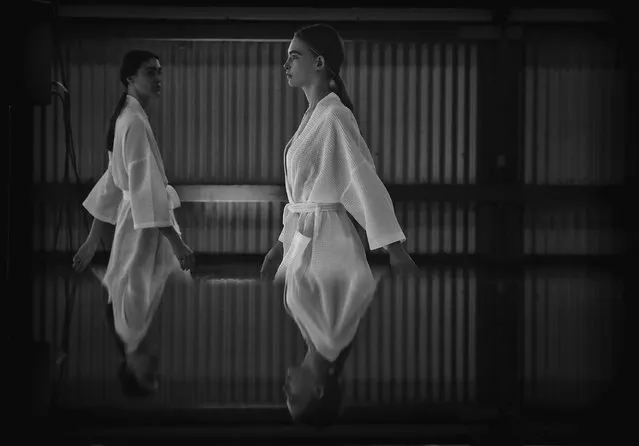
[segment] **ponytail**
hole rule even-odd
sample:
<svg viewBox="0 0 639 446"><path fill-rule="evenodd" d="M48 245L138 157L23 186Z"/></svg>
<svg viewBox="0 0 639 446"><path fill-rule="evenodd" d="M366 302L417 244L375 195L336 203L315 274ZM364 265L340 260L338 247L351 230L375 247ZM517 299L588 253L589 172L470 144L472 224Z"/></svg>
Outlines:
<svg viewBox="0 0 639 446"><path fill-rule="evenodd" d="M132 50L125 54L120 67L120 72L119 79L125 90L122 94L110 119L109 125L106 138L106 150L112 153L115 134L115 130L116 122L126 104L128 91L127 91L129 83L128 81L129 77L134 76L144 62L153 59L160 60L159 56L147 50Z"/></svg>
<svg viewBox="0 0 639 446"><path fill-rule="evenodd" d="M126 103L128 91L124 91L122 94L110 119L109 126L107 131L106 144L106 150L112 153L113 148L115 133L115 127L117 119L121 113Z"/></svg>
<svg viewBox="0 0 639 446"><path fill-rule="evenodd" d="M340 75L335 73L331 70L329 71L333 77L329 82L329 88L338 96L340 100L353 114L355 117L354 106L347 92L346 87ZM362 131L358 124L359 131L361 136L363 137Z"/></svg>
<svg viewBox="0 0 639 446"><path fill-rule="evenodd" d="M352 102L347 92L346 87L340 75L339 74L335 74L332 80L334 83L334 87L331 85L331 89L337 94L343 104L348 108L354 113L354 107ZM333 84L332 81L330 84Z"/></svg>

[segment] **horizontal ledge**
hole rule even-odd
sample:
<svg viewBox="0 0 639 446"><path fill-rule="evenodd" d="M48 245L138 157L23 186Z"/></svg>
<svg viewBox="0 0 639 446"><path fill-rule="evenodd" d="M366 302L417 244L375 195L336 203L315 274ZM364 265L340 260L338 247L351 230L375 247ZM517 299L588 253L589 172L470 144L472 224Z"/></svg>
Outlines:
<svg viewBox="0 0 639 446"><path fill-rule="evenodd" d="M600 201L612 203L623 199L626 188L622 185L591 186L567 185L486 186L473 184L465 185L428 184L406 185L392 184L385 186L394 202L420 201L492 202L497 203L507 202L518 203L581 202ZM288 201L284 185L178 185L174 186L183 203L195 202L206 203L217 202L277 202L284 203ZM34 199L42 201L82 201L92 188L93 184L66 185L57 183L34 184Z"/></svg>
<svg viewBox="0 0 639 446"><path fill-rule="evenodd" d="M492 8L385 8L363 7L325 8L301 7L222 7L200 6L82 5L61 5L58 10L58 15L62 18L103 18L116 19L222 21L231 20L254 21L331 21L335 22L354 21L385 22L446 22L469 23L491 23L495 20ZM508 21L518 23L603 23L611 21L611 16L606 10L598 9L569 8L557 9L531 8L512 9Z"/></svg>
<svg viewBox="0 0 639 446"><path fill-rule="evenodd" d="M228 20L259 21L366 21L457 22L486 23L492 21L492 13L490 9L414 8L323 8L301 7L210 7L192 6L188 7L170 6L146 6L62 5L59 9L59 16L63 18L92 18L161 20L207 20L224 21Z"/></svg>
<svg viewBox="0 0 639 446"><path fill-rule="evenodd" d="M306 22L301 20L263 21L252 21L230 20L225 21L205 20L158 20L93 18L62 18L63 27L61 31L66 38L101 38L106 32L114 39L129 39L159 41L198 42L289 42L294 32ZM388 43L393 42L474 42L499 40L502 36L502 30L492 23L457 23L433 22L424 27L424 22L380 22L359 20L339 23L327 21L337 27L345 42L363 41ZM506 32L511 40L521 38L523 34L519 27L509 27Z"/></svg>
<svg viewBox="0 0 639 446"><path fill-rule="evenodd" d="M514 8L508 18L509 23L582 23L607 23L612 22L613 18L608 10L600 9L587 9L581 8L577 9L565 8L555 8L551 9L533 8L520 9Z"/></svg>
<svg viewBox="0 0 639 446"><path fill-rule="evenodd" d="M320 431L293 424L284 406L265 409L242 408L238 410L222 408L217 409L168 407L162 410L92 408L88 407L62 408L53 412L49 422L55 425L57 433L68 438L81 438L86 441L92 438L96 442L107 439L125 438L150 439L165 441L179 437L181 443L216 439L235 440L243 439L265 443L276 439L280 442L297 441L301 440L318 444L329 439L340 440L349 444L397 444L398 439L418 443L468 443L491 432L497 424L504 421L496 407L464 408L430 407L433 405L400 404L375 407L359 407L347 406L340 420L328 429ZM578 425L586 414L579 410L567 418L546 417L544 424L523 422L514 427L521 438L538 441L575 440L582 436Z"/></svg>
<svg viewBox="0 0 639 446"><path fill-rule="evenodd" d="M284 186L272 185L217 185L213 186L195 185L178 185L174 187L183 202L284 202L288 201L285 188Z"/></svg>

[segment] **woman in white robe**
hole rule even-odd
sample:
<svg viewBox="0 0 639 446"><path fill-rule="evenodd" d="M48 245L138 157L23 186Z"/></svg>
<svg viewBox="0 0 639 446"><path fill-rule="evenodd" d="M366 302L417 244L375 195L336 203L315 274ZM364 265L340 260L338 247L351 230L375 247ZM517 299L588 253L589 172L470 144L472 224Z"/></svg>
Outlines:
<svg viewBox="0 0 639 446"><path fill-rule="evenodd" d="M72 260L77 271L83 270L93 258L102 234L109 225L116 225L108 266L102 281L108 292L108 298L113 310L114 328L124 347L127 371L136 378L140 386L152 389L157 385L151 369L153 361L144 341L169 275L175 271L191 269L194 265L193 251L184 243L174 212L181 202L173 187L168 184L161 155L148 119L145 109L161 93L161 67L159 57L147 51L135 50L125 54L120 71L120 80L126 89L123 93L112 117L107 137L108 167L83 203L84 207L94 218L90 233Z"/></svg>
<svg viewBox="0 0 639 446"><path fill-rule="evenodd" d="M297 131L286 146L284 157L285 181L288 200L283 217L283 229L277 242L266 256L262 268L263 276L285 284L285 306L299 327L310 349L301 366L289 370L285 386L289 411L296 421L319 425L332 422L338 414L341 400L338 378L361 319L374 296L376 283L367 260L364 247L351 218L364 228L370 250L384 249L389 253L391 267L396 272L416 272L417 268L402 246L405 236L397 220L389 194L376 173L373 159L352 112L353 107L339 74L344 58L343 42L335 30L325 25L314 25L297 31L289 46L288 58L284 66L289 85L303 89L310 105Z"/></svg>

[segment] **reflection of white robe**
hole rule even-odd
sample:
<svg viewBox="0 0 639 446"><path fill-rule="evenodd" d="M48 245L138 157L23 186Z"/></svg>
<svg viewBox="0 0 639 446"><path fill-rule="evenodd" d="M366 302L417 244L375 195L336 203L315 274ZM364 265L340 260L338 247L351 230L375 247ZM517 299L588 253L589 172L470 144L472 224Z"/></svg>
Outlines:
<svg viewBox="0 0 639 446"><path fill-rule="evenodd" d="M337 94L331 93L318 103L311 116L304 120L285 150L285 178L288 201L283 217L283 229L279 238L284 248L284 257L276 275L276 281L286 280L285 303L289 312L320 354L332 362L352 340L360 321L374 295L376 283L367 261L364 248L356 230L347 213L351 214L365 230L370 248L374 250L398 241L405 242L405 236L397 221L389 194L376 173L371 154L360 133L353 114L341 102Z"/></svg>
<svg viewBox="0 0 639 446"><path fill-rule="evenodd" d="M129 95L125 106L116 123L113 153L109 152L108 168L82 204L93 217L116 226L109 262L102 281L113 304L115 328L125 345L128 353L135 351L146 333L159 303L168 277L174 271L179 270L179 264L168 241L157 228L172 226L180 233L173 211L180 203L177 193L167 182L162 159L146 114L138 100Z"/></svg>

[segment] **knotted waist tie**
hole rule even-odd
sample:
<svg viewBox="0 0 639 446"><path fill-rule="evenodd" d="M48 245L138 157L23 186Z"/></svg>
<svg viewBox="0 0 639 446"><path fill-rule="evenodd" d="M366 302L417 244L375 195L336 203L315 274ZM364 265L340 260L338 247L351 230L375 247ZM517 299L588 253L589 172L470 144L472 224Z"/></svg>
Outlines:
<svg viewBox="0 0 639 446"><path fill-rule="evenodd" d="M289 248L281 263L275 276L275 281L282 281L289 267L301 264L302 256L312 238L304 235L297 227L294 231ZM319 212L330 211L338 211L344 209L342 203L327 203L303 202L301 203L289 203L285 206L284 213L284 221L286 221L289 213L303 214L306 213L316 213L315 223L316 225L318 220L317 215Z"/></svg>
<svg viewBox="0 0 639 446"><path fill-rule="evenodd" d="M336 211L344 208L341 203L325 203L305 202L300 203L288 203L285 207L285 211L287 210L294 213L305 213L317 211Z"/></svg>

